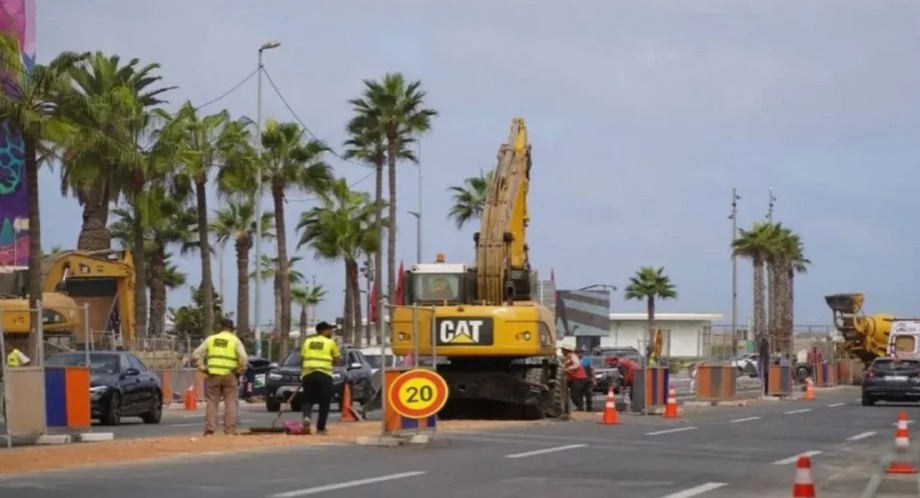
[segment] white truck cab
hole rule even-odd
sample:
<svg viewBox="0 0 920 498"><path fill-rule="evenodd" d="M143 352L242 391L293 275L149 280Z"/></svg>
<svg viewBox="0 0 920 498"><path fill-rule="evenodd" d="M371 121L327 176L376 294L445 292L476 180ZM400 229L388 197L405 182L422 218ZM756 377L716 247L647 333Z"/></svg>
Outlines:
<svg viewBox="0 0 920 498"><path fill-rule="evenodd" d="M888 340L888 352L889 356L896 356L900 358L920 359L920 320L916 319L896 319L892 321L891 329Z"/></svg>

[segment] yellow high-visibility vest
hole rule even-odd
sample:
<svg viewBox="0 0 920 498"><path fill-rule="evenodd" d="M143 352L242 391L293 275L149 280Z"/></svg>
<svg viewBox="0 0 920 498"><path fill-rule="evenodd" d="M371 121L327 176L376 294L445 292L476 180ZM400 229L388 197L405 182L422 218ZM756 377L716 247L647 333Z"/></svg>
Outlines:
<svg viewBox="0 0 920 498"><path fill-rule="evenodd" d="M237 343L239 340L233 333L225 330L217 334L208 337L206 341L207 347L207 369L209 374L214 375L226 375L235 371L239 366L239 361L236 350Z"/></svg>
<svg viewBox="0 0 920 498"><path fill-rule="evenodd" d="M22 366L19 349L13 349L7 356L7 367L18 367Z"/></svg>
<svg viewBox="0 0 920 498"><path fill-rule="evenodd" d="M332 376L333 372L333 363L334 357L341 356L338 347L334 340L321 335L316 335L305 340L302 345L301 350L302 359L301 372L303 376L316 371L322 372Z"/></svg>

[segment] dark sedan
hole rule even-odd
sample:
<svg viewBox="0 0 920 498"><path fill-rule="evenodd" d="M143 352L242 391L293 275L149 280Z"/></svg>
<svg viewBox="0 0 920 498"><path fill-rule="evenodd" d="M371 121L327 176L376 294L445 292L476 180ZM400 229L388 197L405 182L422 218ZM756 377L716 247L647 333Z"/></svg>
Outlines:
<svg viewBox="0 0 920 498"><path fill-rule="evenodd" d="M877 358L871 364L867 370L862 386L862 406L872 406L878 401L920 401L920 360L911 359Z"/></svg>
<svg viewBox="0 0 920 498"><path fill-rule="evenodd" d="M147 424L159 424L162 416L162 387L160 379L154 373L150 372L142 361L132 354L125 352L106 352L94 351L89 354L90 370L90 387L91 417L99 420L105 425L118 425L123 417L139 417ZM45 362L45 367L86 366L86 353L69 352L52 355Z"/></svg>
<svg viewBox="0 0 920 498"><path fill-rule="evenodd" d="M369 401L374 395L374 389L372 383L372 367L360 351L349 347L344 347L339 362L334 366L333 381L333 400L341 411L341 404L346 380L351 387L353 401L363 404ZM301 356L299 351L290 354L280 366L271 370L266 377L265 392L266 409L270 412L276 412L280 410L282 404L290 397L291 409L295 411L301 411L301 393L297 391L301 383Z"/></svg>
<svg viewBox="0 0 920 498"><path fill-rule="evenodd" d="M265 358L257 357L249 357L247 370L243 377L240 387L240 391L239 395L240 399L247 401L254 397L264 396L266 379L269 372L273 369L278 367L277 363L271 362Z"/></svg>
<svg viewBox="0 0 920 498"><path fill-rule="evenodd" d="M606 357L600 356L589 357L592 363L592 367L594 378L594 384L593 391L607 394L609 387L614 387L615 393L620 393L620 373L617 367L607 367Z"/></svg>

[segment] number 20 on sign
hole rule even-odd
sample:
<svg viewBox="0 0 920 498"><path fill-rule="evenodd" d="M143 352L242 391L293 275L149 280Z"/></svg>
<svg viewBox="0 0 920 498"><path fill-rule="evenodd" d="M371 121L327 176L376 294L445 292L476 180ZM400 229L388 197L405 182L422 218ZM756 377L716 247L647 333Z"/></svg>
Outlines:
<svg viewBox="0 0 920 498"><path fill-rule="evenodd" d="M422 369L413 369L402 374L388 387L388 403L401 416L412 419L423 419L436 414L443 408L446 403L448 395L448 387L446 381L439 375L433 371Z"/></svg>

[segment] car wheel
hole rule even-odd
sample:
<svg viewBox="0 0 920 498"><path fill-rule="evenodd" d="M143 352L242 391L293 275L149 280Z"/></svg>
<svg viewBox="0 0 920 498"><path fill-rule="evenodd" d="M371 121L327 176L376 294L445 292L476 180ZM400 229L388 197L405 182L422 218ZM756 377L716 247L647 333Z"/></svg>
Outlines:
<svg viewBox="0 0 920 498"><path fill-rule="evenodd" d="M120 422L122 407L122 401L119 393L113 393L109 401L105 414L102 416L101 421L103 425L112 426L117 426Z"/></svg>
<svg viewBox="0 0 920 498"><path fill-rule="evenodd" d="M266 396L265 401L266 407L266 411L274 413L280 411L280 403L275 399L271 396Z"/></svg>
<svg viewBox="0 0 920 498"><path fill-rule="evenodd" d="M145 424L159 424L162 417L162 403L159 393L154 393L149 410L141 416L142 419Z"/></svg>
<svg viewBox="0 0 920 498"><path fill-rule="evenodd" d="M876 402L877 401L868 396L863 394L862 399L862 406L874 406Z"/></svg>

